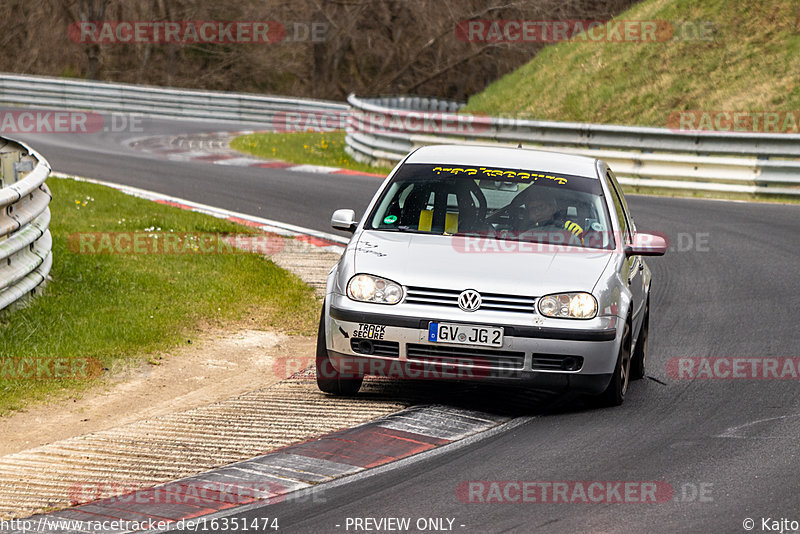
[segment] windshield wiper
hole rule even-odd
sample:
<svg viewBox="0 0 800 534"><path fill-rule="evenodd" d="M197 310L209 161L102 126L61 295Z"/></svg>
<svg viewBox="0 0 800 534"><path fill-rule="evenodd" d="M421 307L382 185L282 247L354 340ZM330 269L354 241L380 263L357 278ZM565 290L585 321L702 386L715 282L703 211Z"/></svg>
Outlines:
<svg viewBox="0 0 800 534"><path fill-rule="evenodd" d="M373 228L370 230L379 231L397 232L406 233L427 233L425 232L421 232L408 226L399 226L395 227Z"/></svg>

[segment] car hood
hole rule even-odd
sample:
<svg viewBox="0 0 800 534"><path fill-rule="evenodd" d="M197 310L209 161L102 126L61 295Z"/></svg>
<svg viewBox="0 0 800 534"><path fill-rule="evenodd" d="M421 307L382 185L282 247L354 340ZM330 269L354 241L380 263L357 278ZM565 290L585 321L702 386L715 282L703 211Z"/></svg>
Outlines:
<svg viewBox="0 0 800 534"><path fill-rule="evenodd" d="M484 239L467 242L465 237L404 233L365 231L359 236L355 249L354 273L367 273L388 278L402 285L456 290L473 289L482 292L536 296L563 291L584 291L591 292L609 261L613 251L550 246L543 250L533 251L533 245L520 245L514 242L500 242Z"/></svg>

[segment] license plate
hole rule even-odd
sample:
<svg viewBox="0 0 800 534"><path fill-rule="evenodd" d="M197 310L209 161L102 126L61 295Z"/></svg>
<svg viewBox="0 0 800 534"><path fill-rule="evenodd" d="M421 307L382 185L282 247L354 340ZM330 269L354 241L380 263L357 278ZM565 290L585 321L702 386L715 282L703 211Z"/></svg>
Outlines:
<svg viewBox="0 0 800 534"><path fill-rule="evenodd" d="M461 324L429 322L428 341L432 342L465 345L474 345L490 347L503 347L503 328Z"/></svg>

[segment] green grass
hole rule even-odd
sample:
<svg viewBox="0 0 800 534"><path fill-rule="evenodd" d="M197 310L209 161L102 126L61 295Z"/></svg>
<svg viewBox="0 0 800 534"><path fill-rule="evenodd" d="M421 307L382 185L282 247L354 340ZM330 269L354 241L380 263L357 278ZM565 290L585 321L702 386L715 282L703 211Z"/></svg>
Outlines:
<svg viewBox="0 0 800 534"><path fill-rule="evenodd" d="M800 68L800 12L795 1L785 0L645 0L615 18L622 20L710 21L713 25L713 40L673 40L651 43L566 42L544 48L532 61L492 84L483 92L470 98L466 111L537 119L666 127L670 113L685 110L794 111L800 109L800 85L796 82Z"/></svg>
<svg viewBox="0 0 800 534"><path fill-rule="evenodd" d="M382 167L375 167L355 161L345 151L345 132L320 133L314 132L297 132L295 133L258 133L245 135L235 138L231 143L231 147L237 150L265 158L282 160L292 163L322 165L349 169L367 173L388 174L392 168Z"/></svg>
<svg viewBox="0 0 800 534"><path fill-rule="evenodd" d="M191 232L251 233L255 231L228 221L135 198L106 187L63 179L50 178L48 183L53 195L51 205L54 264L46 291L23 308L0 312L0 358L40 357L45 358L97 358L106 369L112 370L144 361L180 344L186 344L202 325L224 326L240 320L255 318L249 325L305 334L314 334L319 305L311 289L294 276L255 254L186 254L160 255L104 254L94 255L73 253L67 244L68 237L79 232L128 232L160 227L162 231ZM82 390L96 382L83 380L5 380L0 378L0 414L19 409L30 402L45 399L48 395Z"/></svg>

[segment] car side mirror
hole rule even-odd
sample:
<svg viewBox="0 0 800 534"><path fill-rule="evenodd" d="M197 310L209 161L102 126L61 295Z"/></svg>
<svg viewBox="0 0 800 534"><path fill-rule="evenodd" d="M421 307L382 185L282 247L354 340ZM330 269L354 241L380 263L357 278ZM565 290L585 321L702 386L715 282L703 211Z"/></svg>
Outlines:
<svg viewBox="0 0 800 534"><path fill-rule="evenodd" d="M663 237L659 235L640 233L636 233L633 237L633 244L625 246L625 252L626 256L632 256L636 255L647 256L663 256L667 250L668 246L667 240Z"/></svg>
<svg viewBox="0 0 800 534"><path fill-rule="evenodd" d="M331 218L331 226L335 229L346 231L352 233L354 232L357 226L357 222L355 219L355 211L350 209L339 209L334 212Z"/></svg>

